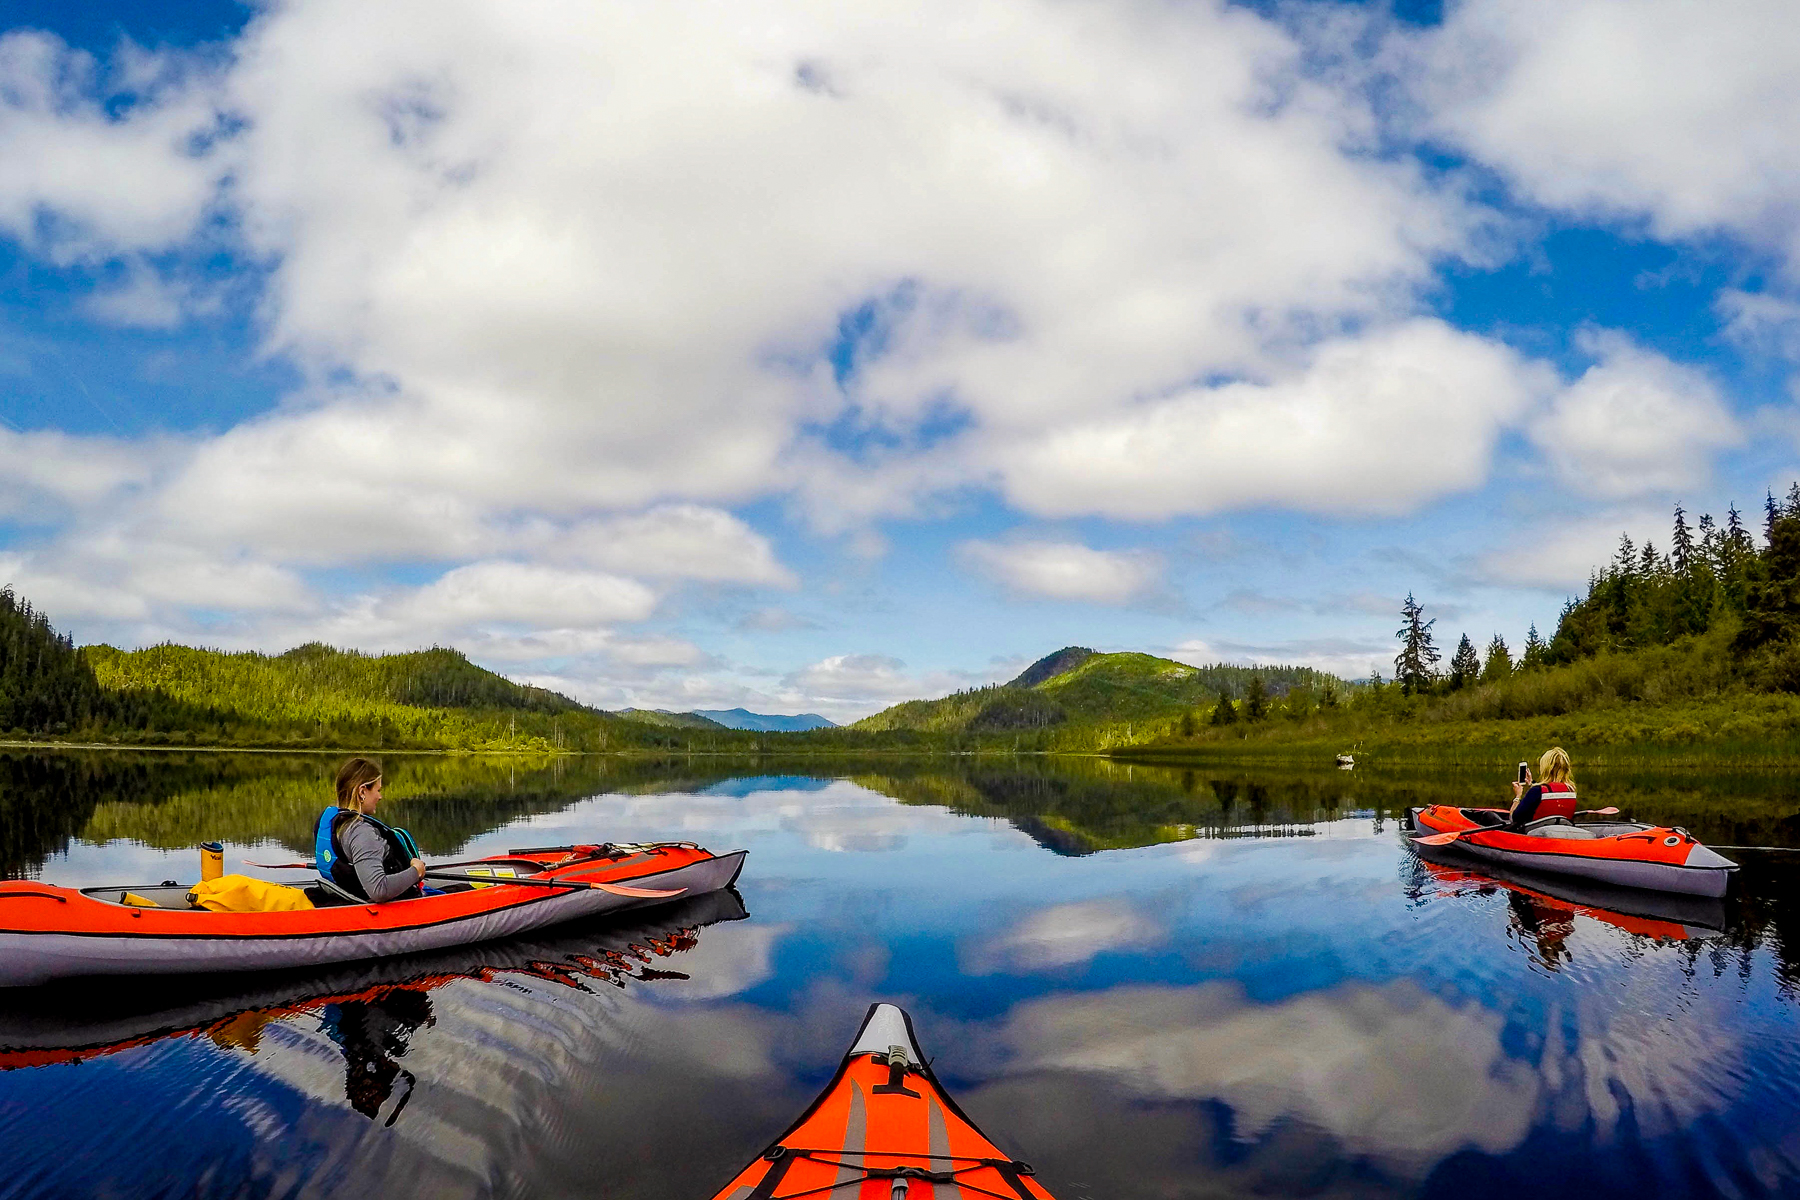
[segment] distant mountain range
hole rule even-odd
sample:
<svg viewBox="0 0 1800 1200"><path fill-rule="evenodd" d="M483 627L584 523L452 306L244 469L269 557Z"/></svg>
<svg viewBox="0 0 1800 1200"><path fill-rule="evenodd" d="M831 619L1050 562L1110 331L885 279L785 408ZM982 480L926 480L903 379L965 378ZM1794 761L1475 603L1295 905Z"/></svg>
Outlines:
<svg viewBox="0 0 1800 1200"><path fill-rule="evenodd" d="M837 728L836 723L816 714L806 713L791 715L753 713L740 707L728 710L694 710L693 714L727 728L763 732L794 732L825 728Z"/></svg>
<svg viewBox="0 0 1800 1200"><path fill-rule="evenodd" d="M659 709L649 710L630 708L617 711L617 715L640 722L667 727L704 729L730 729L760 732L794 732L837 727L835 723L819 715L808 713L792 715L754 713L742 708L680 712Z"/></svg>

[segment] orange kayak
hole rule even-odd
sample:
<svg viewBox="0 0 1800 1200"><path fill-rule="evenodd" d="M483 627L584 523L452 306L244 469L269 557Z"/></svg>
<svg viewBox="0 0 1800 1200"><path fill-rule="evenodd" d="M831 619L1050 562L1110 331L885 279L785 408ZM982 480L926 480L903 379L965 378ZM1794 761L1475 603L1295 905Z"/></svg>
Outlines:
<svg viewBox="0 0 1800 1200"><path fill-rule="evenodd" d="M874 1004L831 1083L789 1129L715 1196L715 1200L786 1200L804 1196L832 1200L973 1200L996 1196L1004 1200L1053 1200L1028 1165L1004 1154L973 1124L941 1087L918 1046L909 1016L895 1005Z"/></svg>
<svg viewBox="0 0 1800 1200"><path fill-rule="evenodd" d="M1737 865L1703 845L1682 829L1619 821L1573 823L1562 817L1547 817L1516 829L1501 824L1505 814L1496 810L1433 805L1412 810L1414 827L1425 834L1455 832L1462 835L1450 844L1471 855L1510 866L1579 877L1608 884L1713 897L1723 896Z"/></svg>
<svg viewBox="0 0 1800 1200"><path fill-rule="evenodd" d="M186 898L190 887L171 880L159 884L72 889L30 881L0 882L0 987L38 985L61 979L108 975L178 975L299 968L396 956L504 938L562 922L718 890L732 885L743 865L744 851L719 856L687 842L649 845L591 845L524 850L453 865L458 870L488 871L494 882L465 890L381 903L347 902L317 884L304 889L317 908L277 912L216 912L196 907Z"/></svg>

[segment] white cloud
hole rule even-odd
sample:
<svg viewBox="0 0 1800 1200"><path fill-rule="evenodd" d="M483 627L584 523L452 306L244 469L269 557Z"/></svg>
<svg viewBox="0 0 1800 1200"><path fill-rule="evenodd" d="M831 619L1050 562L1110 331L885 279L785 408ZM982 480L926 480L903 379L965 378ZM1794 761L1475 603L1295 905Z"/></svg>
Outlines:
<svg viewBox="0 0 1800 1200"><path fill-rule="evenodd" d="M50 515L42 506L47 501L60 509L84 509L115 501L120 490L150 483L156 461L167 453L168 447L141 441L135 444L121 439L73 436L54 431L17 432L0 426L0 514L41 519Z"/></svg>
<svg viewBox="0 0 1800 1200"><path fill-rule="evenodd" d="M741 520L720 509L695 505L664 505L643 513L581 524L555 536L553 552L597 566L639 575L792 587L796 580L777 560L768 540Z"/></svg>
<svg viewBox="0 0 1800 1200"><path fill-rule="evenodd" d="M1318 347L1305 367L1280 373L1265 383L1240 382L1188 389L1119 414L1064 424L1001 454L1007 495L1029 511L1050 515L1101 514L1142 519L1227 509L1252 503L1333 513L1395 514L1444 495L1480 486L1486 480L1492 448L1501 429L1523 415L1553 384L1554 376L1503 346L1431 320L1417 320L1358 338L1338 339Z"/></svg>
<svg viewBox="0 0 1800 1200"><path fill-rule="evenodd" d="M164 249L187 240L211 203L225 166L217 157L197 148L218 123L204 74L184 75L176 59L145 54L126 44L114 64L121 78L107 81L100 63L43 32L17 31L0 36L0 163L0 230L60 262L109 257L119 254ZM111 115L100 101L129 92L133 101Z"/></svg>
<svg viewBox="0 0 1800 1200"><path fill-rule="evenodd" d="M1479 562L1476 573L1486 582L1506 587L1534 587L1567 595L1583 591L1590 574L1610 561L1619 547L1621 534L1630 536L1639 548L1648 540L1665 553L1669 550L1672 518L1669 512L1640 508L1622 508L1595 515L1561 519L1544 519L1525 537L1487 553ZM1698 517L1689 513L1690 528Z"/></svg>
<svg viewBox="0 0 1800 1200"><path fill-rule="evenodd" d="M1583 348L1600 360L1557 395L1546 414L1532 425L1531 436L1568 485L1586 493L1611 499L1698 488L1709 480L1713 454L1741 442L1740 429L1713 384L1703 373L1636 346L1623 334L1609 331L1585 335Z"/></svg>
<svg viewBox="0 0 1800 1200"><path fill-rule="evenodd" d="M1405 308L1439 255L1458 252L1478 216L1404 161L1368 153L1374 122L1360 98L1304 79L1300 47L1278 25L1228 4L1125 10L1024 0L840 6L770 0L727 21L704 7L552 3L502 14L473 0L376 6L309 0L268 10L210 64L147 59L153 97L113 119L98 105L97 66L34 35L11 41L10 161L36 164L11 179L16 220L45 209L101 231L118 253L179 239L211 204L233 215L248 253L271 265L264 307L271 341L318 377L361 382L316 391L199 449L157 510L197 540L316 564L496 554L491 527L533 513L560 524L677 501L713 505L794 490L823 525L910 507L924 495L992 481L997 464L1022 495L1015 459L1046 422L1064 428L1209 375L1269 368L1272 348ZM602 526L594 566L691 574L672 531ZM841 395L825 355L844 314L867 305L876 322ZM170 297L141 284L95 302L133 320L166 320ZM717 559L721 579L783 584L783 569L754 548ZM813 433L850 405L875 448L843 447ZM1202 504L1263 503L1264 487L1215 485ZM242 120L195 154L188 134L211 129L215 108ZM1391 506L1418 498L1401 479Z"/></svg>
<svg viewBox="0 0 1800 1200"><path fill-rule="evenodd" d="M974 569L1014 591L1028 595L1105 604L1122 604L1140 597L1158 585L1164 567L1158 555L1140 551L1104 551L1069 542L1032 541L1009 543L969 541L957 548L960 558Z"/></svg>
<svg viewBox="0 0 1800 1200"><path fill-rule="evenodd" d="M495 623L545 627L637 621L647 618L656 606L656 594L640 582L605 573L568 570L518 562L484 561L453 569L432 583L394 601L389 616L400 623L422 629L460 630L479 624Z"/></svg>
<svg viewBox="0 0 1800 1200"><path fill-rule="evenodd" d="M1679 0L1471 0L1449 8L1443 28L1416 38L1406 75L1434 130L1498 168L1530 198L1548 206L1583 213L1646 218L1659 236L1683 238L1724 230L1787 254L1791 265L1800 264L1800 144L1791 134L1800 120L1800 39L1793 36L1794 11L1785 0L1737 0L1699 5Z"/></svg>
<svg viewBox="0 0 1800 1200"><path fill-rule="evenodd" d="M1767 293L1754 293L1736 289L1725 289L1718 296L1715 307L1726 322L1726 335L1741 345L1773 353L1800 364L1800 302Z"/></svg>

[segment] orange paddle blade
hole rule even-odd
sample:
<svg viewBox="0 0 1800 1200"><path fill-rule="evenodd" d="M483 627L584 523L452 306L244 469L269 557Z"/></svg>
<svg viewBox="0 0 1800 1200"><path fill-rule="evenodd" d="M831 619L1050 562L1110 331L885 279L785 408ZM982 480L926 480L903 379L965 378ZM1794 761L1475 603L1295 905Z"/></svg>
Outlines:
<svg viewBox="0 0 1800 1200"><path fill-rule="evenodd" d="M596 889L623 896L638 898L667 898L680 895L688 889L682 888L667 890L641 888L597 882L589 885Z"/></svg>
<svg viewBox="0 0 1800 1200"><path fill-rule="evenodd" d="M1422 836L1411 839L1417 844L1436 846L1440 846L1449 844L1462 836L1463 831L1451 831Z"/></svg>

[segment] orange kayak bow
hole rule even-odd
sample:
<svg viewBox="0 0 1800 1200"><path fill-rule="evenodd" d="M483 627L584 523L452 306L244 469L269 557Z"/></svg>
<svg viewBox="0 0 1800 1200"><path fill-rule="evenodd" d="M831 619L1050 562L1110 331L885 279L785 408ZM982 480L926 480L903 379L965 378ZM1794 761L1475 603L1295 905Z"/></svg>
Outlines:
<svg viewBox="0 0 1800 1200"><path fill-rule="evenodd" d="M976 1200L982 1196L1008 1200L1053 1200L1028 1165L1001 1153L945 1093L919 1049L908 1014L894 1005L874 1004L831 1083L789 1129L715 1196L715 1200L787 1200L810 1196L825 1200Z"/></svg>

